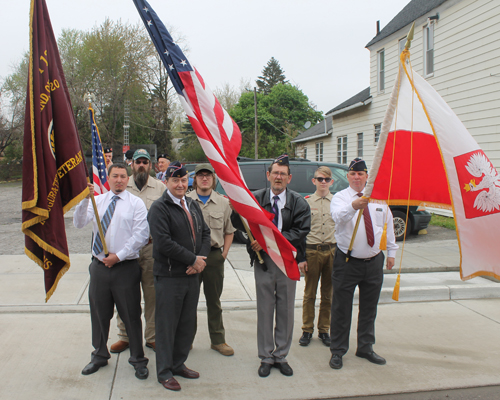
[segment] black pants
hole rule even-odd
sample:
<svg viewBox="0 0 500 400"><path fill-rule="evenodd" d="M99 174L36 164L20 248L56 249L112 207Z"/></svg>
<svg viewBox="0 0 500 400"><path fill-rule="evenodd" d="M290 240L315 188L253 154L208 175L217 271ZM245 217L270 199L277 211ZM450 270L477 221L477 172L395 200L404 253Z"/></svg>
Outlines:
<svg viewBox="0 0 500 400"><path fill-rule="evenodd" d="M172 378L173 374L187 368L184 364L187 359L194 337L197 321L197 310L200 288L198 273L184 277L173 277L155 276L156 308L155 313L156 361L158 382Z"/></svg>
<svg viewBox="0 0 500 400"><path fill-rule="evenodd" d="M92 329L92 344L95 349L92 353L92 363L103 366L110 357L107 345L109 334L110 321L113 316L115 305L126 327L130 343L130 354L129 363L136 367L147 365L148 359L144 357L142 338L141 301L140 285L141 271L137 260L127 260L116 264L111 268L106 267L103 263L94 257L89 269L90 273L89 295Z"/></svg>
<svg viewBox="0 0 500 400"><path fill-rule="evenodd" d="M343 356L349 350L349 337L351 325L353 299L356 286L359 286L359 306L357 340L357 350L361 352L372 352L372 346L375 342L375 323L377 308L383 281L383 270L384 256L382 252L369 261L360 260L352 257L346 264L346 255L337 248L334 260L332 276L333 290L333 296L331 314L331 353Z"/></svg>

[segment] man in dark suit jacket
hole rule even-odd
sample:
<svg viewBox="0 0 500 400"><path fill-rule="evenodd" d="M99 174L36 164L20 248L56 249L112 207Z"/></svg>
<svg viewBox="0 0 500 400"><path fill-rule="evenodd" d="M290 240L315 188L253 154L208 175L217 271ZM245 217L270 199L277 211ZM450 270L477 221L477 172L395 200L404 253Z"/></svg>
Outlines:
<svg viewBox="0 0 500 400"><path fill-rule="evenodd" d="M153 241L153 256L154 260L153 273L155 280L156 302L155 320L156 336L156 360L158 381L168 390L180 390L181 388L174 375L178 375L189 379L199 378L199 373L188 368L184 364L187 359L196 329L196 315L200 288L198 274L202 272L206 265L205 260L210 252L211 246L210 230L205 222L199 205L192 199L185 196L188 186L188 176L186 170L177 160L166 169L166 183L167 189L160 198L153 203L148 214L148 220Z"/></svg>
<svg viewBox="0 0 500 400"><path fill-rule="evenodd" d="M266 253L261 252L265 264L254 263L257 298L257 312L258 320L257 325L258 351L261 362L258 372L259 376L265 377L269 375L272 366L278 368L284 376L293 376L293 371L286 360L292 341L296 283L288 278ZM286 188L292 177L290 170L288 156L284 154L274 161L268 169L267 175L271 188L259 190L253 193L256 199L263 208L270 212L275 214L274 223L284 236L297 250L297 262L305 262L305 239L310 230L311 219L309 206L305 199L297 193ZM233 212L232 219L233 225L239 229L244 229L238 214ZM263 250L255 240L251 245L252 251L252 262L255 257L254 252Z"/></svg>

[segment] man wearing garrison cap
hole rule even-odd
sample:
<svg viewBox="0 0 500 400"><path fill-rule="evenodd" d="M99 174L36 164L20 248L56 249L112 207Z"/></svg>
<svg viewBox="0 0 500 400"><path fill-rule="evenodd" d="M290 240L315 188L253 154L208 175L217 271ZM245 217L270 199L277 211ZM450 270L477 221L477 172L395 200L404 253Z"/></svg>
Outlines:
<svg viewBox="0 0 500 400"><path fill-rule="evenodd" d="M174 375L178 375L188 379L195 379L199 377L199 373L187 368L185 364L193 340L196 327L196 314L200 289L198 274L205 270L205 260L210 252L211 246L210 229L204 221L202 212L198 204L192 199L185 196L188 186L188 172L177 160L166 168L166 190L161 197L152 204L148 216L153 244L153 256L154 260L153 273L155 280L156 302L156 361L158 381L168 390L180 390L181 388Z"/></svg>
<svg viewBox="0 0 500 400"><path fill-rule="evenodd" d="M289 279L262 249L256 240L251 243L252 250L250 254L252 262L255 258L255 251L260 251L265 264L254 263L254 271L256 284L257 304L257 329L258 355L261 361L258 373L260 377L267 377L270 373L273 366L286 376L293 376L293 370L288 363L287 356L291 346L293 329L296 281ZM292 178L287 154L277 158L268 168L267 178L270 183L270 189L260 189L253 193L256 199L263 208L275 215L273 222L283 235L297 250L296 262L305 262L305 239L310 230L311 215L309 205L301 195L287 188ZM231 220L236 228L242 230L243 226L239 217L234 211Z"/></svg>
<svg viewBox="0 0 500 400"><path fill-rule="evenodd" d="M385 222L387 225L387 269L393 269L397 247L395 239L392 213L386 205L369 203L367 198L362 197L368 176L366 164L362 159L356 158L350 164L347 176L349 183L349 187L337 193L332 199L330 209L336 228L335 237L337 241L337 250L334 258L332 278L333 288L333 296L331 312L331 353L330 368L339 369L343 366L342 357L348 352L349 338L352 315L352 305L355 288L359 286L359 306L356 355L376 364L383 365L387 362L373 351L375 340L375 321L378 303L383 281L384 254L379 248ZM362 215L351 253L347 261L347 254L359 211Z"/></svg>

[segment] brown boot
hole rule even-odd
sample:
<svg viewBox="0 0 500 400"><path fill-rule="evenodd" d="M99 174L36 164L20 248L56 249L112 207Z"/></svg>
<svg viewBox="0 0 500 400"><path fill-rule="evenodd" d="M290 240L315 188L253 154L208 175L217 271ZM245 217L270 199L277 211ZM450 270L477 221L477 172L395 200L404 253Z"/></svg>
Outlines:
<svg viewBox="0 0 500 400"><path fill-rule="evenodd" d="M232 356L234 353L234 349L225 343L217 345L211 344L211 348L217 351L221 354L225 356Z"/></svg>
<svg viewBox="0 0 500 400"><path fill-rule="evenodd" d="M120 353L129 348L129 342L128 342L120 340L110 346L110 352L113 353Z"/></svg>
<svg viewBox="0 0 500 400"><path fill-rule="evenodd" d="M156 342L146 342L146 347L148 347L152 349L156 352L155 343Z"/></svg>

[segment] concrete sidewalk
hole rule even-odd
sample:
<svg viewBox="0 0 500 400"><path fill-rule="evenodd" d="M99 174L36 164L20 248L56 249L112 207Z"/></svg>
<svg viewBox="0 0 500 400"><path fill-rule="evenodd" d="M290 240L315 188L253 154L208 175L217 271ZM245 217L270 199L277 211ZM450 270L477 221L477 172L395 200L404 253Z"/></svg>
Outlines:
<svg viewBox="0 0 500 400"><path fill-rule="evenodd" d="M198 331L187 365L201 373L201 379L190 381L179 378L183 390L178 393L167 391L156 382L155 353L146 347L146 355L150 360L150 377L144 382L135 378L133 369L127 362L128 352L112 356L109 365L91 376L81 376L81 369L91 360L90 321L87 296L89 255L71 255L72 265L48 304L44 304L43 271L25 256L0 256L0 339L3 344L3 361L0 367L0 399L136 399L165 397L211 399L297 399L330 398L500 384L500 361L497 342L500 335L500 284L480 277L462 283L459 277L457 244L451 240L421 244L406 244L401 282L400 303L395 303L391 297L396 274L386 274L377 321L377 338L376 351L388 360L387 366L376 366L354 356L356 344L356 318L352 321L351 350L344 358L344 368L336 372L328 367L330 351L315 337L309 347L300 347L297 342L301 334L301 302L303 290L303 280L297 285L294 338L288 361L294 369L294 377L288 378L273 370L270 377L263 379L257 376L258 365L256 338L255 284L244 245L233 245L226 263L223 302L227 341L235 350L234 357L224 357L209 348L204 298L200 297ZM116 340L116 320L111 323L110 344Z"/></svg>

